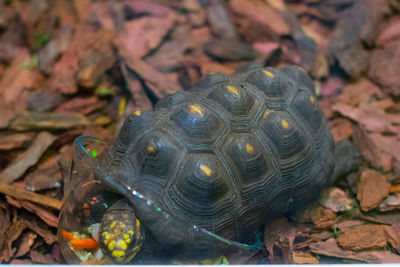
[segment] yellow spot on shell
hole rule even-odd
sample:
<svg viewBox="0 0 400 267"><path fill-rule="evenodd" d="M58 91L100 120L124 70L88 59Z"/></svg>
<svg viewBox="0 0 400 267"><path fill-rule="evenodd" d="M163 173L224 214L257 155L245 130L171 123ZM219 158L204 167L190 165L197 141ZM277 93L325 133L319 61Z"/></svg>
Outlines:
<svg viewBox="0 0 400 267"><path fill-rule="evenodd" d="M273 78L274 76L274 74L269 71L265 70L263 71L264 73L265 74L270 77Z"/></svg>
<svg viewBox="0 0 400 267"><path fill-rule="evenodd" d="M246 146L246 152L250 154L252 154L254 152L254 148L251 144L247 143Z"/></svg>
<svg viewBox="0 0 400 267"><path fill-rule="evenodd" d="M141 114L141 110L138 110L133 113L137 116L140 116Z"/></svg>
<svg viewBox="0 0 400 267"><path fill-rule="evenodd" d="M190 105L189 108L191 113L196 113L200 115L201 116L203 116L203 109L198 105Z"/></svg>
<svg viewBox="0 0 400 267"><path fill-rule="evenodd" d="M132 236L133 236L134 232L135 231L133 231L131 230L127 232ZM138 220L137 219L137 221L138 221Z"/></svg>
<svg viewBox="0 0 400 267"><path fill-rule="evenodd" d="M212 175L212 171L208 166L201 164L200 167L201 171L207 176L211 176Z"/></svg>
<svg viewBox="0 0 400 267"><path fill-rule="evenodd" d="M110 234L106 231L107 232L103 232L102 235L103 237L108 235Z"/></svg>
<svg viewBox="0 0 400 267"><path fill-rule="evenodd" d="M288 129L289 128L289 124L288 121L287 121L284 119L282 119L281 122L281 124L284 129Z"/></svg>
<svg viewBox="0 0 400 267"><path fill-rule="evenodd" d="M115 247L115 241L111 241L108 245L108 249L109 251L113 251Z"/></svg>
<svg viewBox="0 0 400 267"><path fill-rule="evenodd" d="M116 223L115 221L111 223L110 228L111 229L113 229L115 227Z"/></svg>
<svg viewBox="0 0 400 267"><path fill-rule="evenodd" d="M315 100L314 96L310 96L310 98L309 98L311 103L314 104Z"/></svg>
<svg viewBox="0 0 400 267"><path fill-rule="evenodd" d="M227 90L231 93L235 95L239 95L239 91L233 86L226 86Z"/></svg>
<svg viewBox="0 0 400 267"><path fill-rule="evenodd" d="M118 239L116 246L122 249L122 250L126 250L127 249L127 245L125 241L120 239L119 241Z"/></svg>
<svg viewBox="0 0 400 267"><path fill-rule="evenodd" d="M272 110L266 110L263 115L264 120L269 114L273 112Z"/></svg>
<svg viewBox="0 0 400 267"><path fill-rule="evenodd" d="M150 145L148 145L147 150L148 155L149 154L154 153L156 149L155 148L154 146Z"/></svg>
<svg viewBox="0 0 400 267"><path fill-rule="evenodd" d="M113 251L112 254L113 257L119 258L125 255L125 252L123 251Z"/></svg>

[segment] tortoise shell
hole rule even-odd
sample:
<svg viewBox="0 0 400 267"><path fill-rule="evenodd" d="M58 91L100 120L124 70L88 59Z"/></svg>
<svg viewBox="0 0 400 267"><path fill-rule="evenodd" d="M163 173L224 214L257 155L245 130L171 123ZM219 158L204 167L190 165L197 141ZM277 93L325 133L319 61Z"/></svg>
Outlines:
<svg viewBox="0 0 400 267"><path fill-rule="evenodd" d="M321 110L315 98L313 83L305 73L293 65L282 69L264 68L252 65L229 75L218 73L206 75L190 91L181 91L167 96L158 102L153 111L144 112L138 111L127 118L115 142L107 153L105 167L116 178L145 196L167 212L187 225L196 225L230 240L243 241L268 220L302 206L316 197L324 186L333 168L333 139ZM136 207L137 215L156 237L164 234L168 239L182 229L169 229L177 226L166 225L150 217L152 213L141 211L142 207Z"/></svg>

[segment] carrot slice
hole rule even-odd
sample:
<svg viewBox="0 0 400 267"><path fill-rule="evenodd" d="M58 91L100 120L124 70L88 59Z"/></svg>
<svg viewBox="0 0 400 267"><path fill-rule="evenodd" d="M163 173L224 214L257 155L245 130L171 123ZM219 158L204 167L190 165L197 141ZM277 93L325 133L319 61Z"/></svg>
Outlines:
<svg viewBox="0 0 400 267"><path fill-rule="evenodd" d="M74 239L74 238L73 234L68 232L65 230L63 230L62 233L63 237L68 240L70 240L70 241Z"/></svg>
<svg viewBox="0 0 400 267"><path fill-rule="evenodd" d="M91 238L86 238L88 239L76 239L70 240L71 245L75 250L88 249L97 249L98 247L98 243L95 239Z"/></svg>

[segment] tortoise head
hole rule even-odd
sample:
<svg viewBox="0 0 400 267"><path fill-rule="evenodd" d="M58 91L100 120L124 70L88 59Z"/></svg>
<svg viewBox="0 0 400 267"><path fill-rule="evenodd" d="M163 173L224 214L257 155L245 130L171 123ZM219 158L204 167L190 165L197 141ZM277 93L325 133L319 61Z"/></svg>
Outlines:
<svg viewBox="0 0 400 267"><path fill-rule="evenodd" d="M105 257L107 262L111 263L124 264L128 263L140 250L144 241L144 228L136 216L131 206L125 200L121 200L112 205L104 215L101 222L99 236L100 247Z"/></svg>

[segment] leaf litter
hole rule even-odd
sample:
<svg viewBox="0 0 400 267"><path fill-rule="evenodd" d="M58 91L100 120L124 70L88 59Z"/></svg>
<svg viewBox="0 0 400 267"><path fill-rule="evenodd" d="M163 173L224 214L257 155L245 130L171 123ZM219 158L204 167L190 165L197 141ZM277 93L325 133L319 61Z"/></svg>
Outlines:
<svg viewBox="0 0 400 267"><path fill-rule="evenodd" d="M190 0L180 3L173 0L69 1L61 0L53 3L38 1L0 1L0 152L0 263L63 263L55 235L62 198L62 185L73 138L83 134L95 135L101 139L113 140L127 114L140 110L147 110L166 94L190 88L203 74L218 71L231 72L236 68L250 62L276 67L292 64L301 65L312 77L319 93L319 101L328 120L339 152L334 173L335 185L326 189L319 199L294 216L290 222L280 220L265 226L264 249L252 258L236 258L241 263L330 263L349 260L374 263L400 262L400 175L400 153L399 54L399 6L396 1L368 0L368 4L353 0L333 1L294 1L260 0L202 1Z"/></svg>

